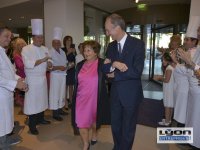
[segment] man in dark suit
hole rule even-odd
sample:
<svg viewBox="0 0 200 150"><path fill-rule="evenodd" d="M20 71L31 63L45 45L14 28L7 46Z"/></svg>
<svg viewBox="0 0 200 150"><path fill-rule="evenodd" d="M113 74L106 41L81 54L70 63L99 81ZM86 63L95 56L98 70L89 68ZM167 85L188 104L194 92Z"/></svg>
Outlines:
<svg viewBox="0 0 200 150"><path fill-rule="evenodd" d="M144 47L144 43L140 40L132 37L128 35L125 31L125 23L122 17L116 14L112 14L106 18L105 27L106 33L109 37L110 35L114 41L109 44L107 50L107 54L105 62L104 61L103 71L108 74L109 77L113 77L111 91L111 125L114 143L114 150L131 150L133 143L135 134L138 112L139 105L143 98L143 94L141 81L141 77L144 65L145 52Z"/></svg>

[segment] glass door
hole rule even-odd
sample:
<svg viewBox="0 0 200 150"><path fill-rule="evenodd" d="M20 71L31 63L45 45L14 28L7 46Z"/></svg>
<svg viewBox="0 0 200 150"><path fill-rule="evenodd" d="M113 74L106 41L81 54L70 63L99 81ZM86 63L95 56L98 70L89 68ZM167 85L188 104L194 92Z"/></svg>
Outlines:
<svg viewBox="0 0 200 150"><path fill-rule="evenodd" d="M164 25L166 26L160 25L153 25L152 30L151 28L151 33L150 54L150 58L149 67L150 65L149 72L149 79L155 81L155 80L153 79L154 75L163 75L162 66L162 62L161 60L162 56L161 52L158 51L159 48L168 48L168 45L170 41L170 38L173 34L174 30L174 26L172 25ZM160 82L158 81L156 81L156 82Z"/></svg>

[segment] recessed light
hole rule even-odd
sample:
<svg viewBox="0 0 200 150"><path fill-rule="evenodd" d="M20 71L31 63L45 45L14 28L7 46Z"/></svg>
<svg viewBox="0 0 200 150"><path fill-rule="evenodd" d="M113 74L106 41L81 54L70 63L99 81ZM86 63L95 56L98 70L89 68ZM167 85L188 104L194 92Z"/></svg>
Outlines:
<svg viewBox="0 0 200 150"><path fill-rule="evenodd" d="M11 18L7 19L10 21L13 19Z"/></svg>
<svg viewBox="0 0 200 150"><path fill-rule="evenodd" d="M26 17L22 16L19 18L23 19Z"/></svg>

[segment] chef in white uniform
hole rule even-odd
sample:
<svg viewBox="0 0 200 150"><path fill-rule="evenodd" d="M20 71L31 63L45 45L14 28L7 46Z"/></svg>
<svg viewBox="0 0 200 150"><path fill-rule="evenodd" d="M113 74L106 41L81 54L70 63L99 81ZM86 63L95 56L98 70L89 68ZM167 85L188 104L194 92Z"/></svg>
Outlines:
<svg viewBox="0 0 200 150"><path fill-rule="evenodd" d="M65 52L61 49L62 30L61 28L57 27L55 27L54 30L54 34L52 42L52 50L51 48L50 53L53 63L53 69L51 70L50 77L50 83L49 102L49 109L52 110L53 110L53 118L58 121L62 121L64 119L59 115L64 114L64 111L61 109L65 106L66 92L66 85L65 80L66 82L66 77L67 61Z"/></svg>
<svg viewBox="0 0 200 150"><path fill-rule="evenodd" d="M24 113L29 116L29 127L31 134L37 135L39 133L36 127L37 124L50 124L50 121L45 120L44 117L44 112L48 107L48 101L47 82L46 73L47 69L52 69L52 62L50 61L50 57L48 49L42 45L43 43L43 20L41 19L33 19L31 20L32 32L33 44L28 45L23 48L22 51L22 56L25 68L26 80L27 83L29 88L29 91L25 93L24 108Z"/></svg>
<svg viewBox="0 0 200 150"><path fill-rule="evenodd" d="M3 48L9 45L10 41L10 31L6 28L2 26L0 26L0 149L9 149L8 146L12 143L8 143L6 135L12 132L14 125L14 107L13 92L15 88L25 91L27 90L27 87L24 81L24 79L20 79L20 77L15 74L15 72L14 68L6 54L6 50Z"/></svg>
<svg viewBox="0 0 200 150"><path fill-rule="evenodd" d="M198 48L196 47L198 42L197 36L197 32L198 28L200 25L200 16L190 16L190 19L186 35L186 38L189 38L190 42L195 46L189 50L189 56L187 52L181 51L183 50L178 51L178 54L181 59L185 61L188 66L186 72L188 77L189 85L189 90L187 108L186 121L185 126L188 127L193 127L193 143L190 145L194 146L194 150L196 148L200 148L200 86L198 86L198 80L194 74L194 71L198 70L200 67L200 48Z"/></svg>

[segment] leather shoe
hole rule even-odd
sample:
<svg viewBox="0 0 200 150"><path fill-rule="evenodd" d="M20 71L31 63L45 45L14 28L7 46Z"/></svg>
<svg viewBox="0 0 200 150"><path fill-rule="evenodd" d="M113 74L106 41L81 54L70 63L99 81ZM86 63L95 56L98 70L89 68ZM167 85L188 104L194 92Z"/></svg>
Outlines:
<svg viewBox="0 0 200 150"><path fill-rule="evenodd" d="M37 124L42 124L47 125L45 124L50 124L52 122L45 120L41 121Z"/></svg>
<svg viewBox="0 0 200 150"><path fill-rule="evenodd" d="M39 133L37 129L30 129L30 133L34 135L38 135Z"/></svg>
<svg viewBox="0 0 200 150"><path fill-rule="evenodd" d="M59 112L59 114L64 116L69 114L61 109Z"/></svg>
<svg viewBox="0 0 200 150"><path fill-rule="evenodd" d="M95 145L97 142L97 140L91 140L91 145Z"/></svg>
<svg viewBox="0 0 200 150"><path fill-rule="evenodd" d="M58 116L54 116L53 118L58 121L62 121L64 119L62 117Z"/></svg>

